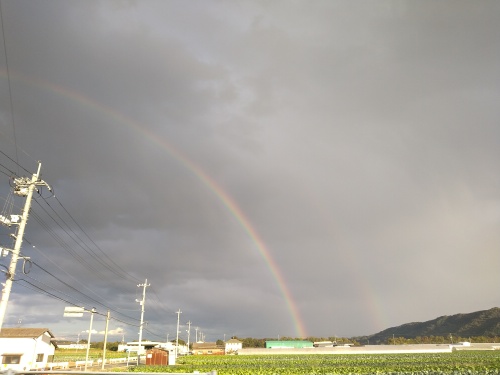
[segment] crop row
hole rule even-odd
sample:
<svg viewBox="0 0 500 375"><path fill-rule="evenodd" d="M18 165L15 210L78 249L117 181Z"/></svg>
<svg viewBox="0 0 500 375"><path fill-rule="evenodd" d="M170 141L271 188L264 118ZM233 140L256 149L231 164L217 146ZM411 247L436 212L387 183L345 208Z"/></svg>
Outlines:
<svg viewBox="0 0 500 375"><path fill-rule="evenodd" d="M477 375L484 374L489 375L500 374L500 352L494 351L468 351L462 352L431 354L392 354L346 355L296 355L248 356L192 356L179 358L175 366L142 367L134 369L135 371L168 372L209 372L215 369L219 375L310 375L331 374L347 375L358 374L425 375Z"/></svg>

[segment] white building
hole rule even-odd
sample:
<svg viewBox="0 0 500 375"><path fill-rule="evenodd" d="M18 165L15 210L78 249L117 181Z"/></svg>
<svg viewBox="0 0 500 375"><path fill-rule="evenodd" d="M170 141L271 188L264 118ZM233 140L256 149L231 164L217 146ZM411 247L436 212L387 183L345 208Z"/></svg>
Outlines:
<svg viewBox="0 0 500 375"><path fill-rule="evenodd" d="M118 351L130 352L135 353L140 352L141 356L145 354L147 350L154 348L161 348L167 350L175 350L175 344L171 342L160 342L146 341L142 341L140 348L138 341L128 342L124 345L122 344L118 346ZM184 355L188 354L188 347L185 345L179 345L178 350L178 355Z"/></svg>
<svg viewBox="0 0 500 375"><path fill-rule="evenodd" d="M227 354L234 353L241 349L242 349L242 342L236 339L231 339L225 342L225 353Z"/></svg>
<svg viewBox="0 0 500 375"><path fill-rule="evenodd" d="M47 362L52 362L56 345L54 341L54 335L46 328L2 328L0 332L0 353L2 361L1 366L2 371L9 369L20 371L25 371L43 369L47 366Z"/></svg>

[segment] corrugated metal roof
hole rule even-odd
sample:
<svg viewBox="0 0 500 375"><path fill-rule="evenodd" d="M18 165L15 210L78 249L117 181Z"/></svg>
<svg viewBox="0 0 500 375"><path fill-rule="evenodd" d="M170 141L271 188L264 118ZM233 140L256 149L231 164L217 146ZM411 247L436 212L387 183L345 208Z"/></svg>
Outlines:
<svg viewBox="0 0 500 375"><path fill-rule="evenodd" d="M55 338L48 328L2 328L0 332L0 338L36 338L42 335L47 331L51 338Z"/></svg>

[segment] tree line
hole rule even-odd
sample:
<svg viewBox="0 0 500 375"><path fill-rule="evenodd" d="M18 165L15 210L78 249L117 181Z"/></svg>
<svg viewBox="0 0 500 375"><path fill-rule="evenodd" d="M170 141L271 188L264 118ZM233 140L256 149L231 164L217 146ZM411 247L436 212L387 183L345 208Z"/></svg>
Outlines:
<svg viewBox="0 0 500 375"><path fill-rule="evenodd" d="M371 342L371 344L401 345L420 344L456 344L460 342L483 343L500 343L500 337L496 336L476 336L470 337L452 336L431 336L419 336L411 338L392 336L388 337L383 341ZM351 338L341 337L318 337L296 338L289 337L271 338L254 338L250 337L244 338L233 336L232 338L241 341L243 348L265 348L266 341L303 341L320 342L329 341L341 345L348 344L356 346L366 345L370 345L370 337L364 337ZM117 341L115 342L108 342L106 346L107 350L113 351L117 351L121 342ZM91 348L99 349L103 349L104 341L91 343ZM217 345L223 345L224 341L221 339L216 340ZM185 345L186 343L179 339L179 345ZM80 343L86 343L86 340L81 340Z"/></svg>
<svg viewBox="0 0 500 375"><path fill-rule="evenodd" d="M242 342L243 348L265 348L265 341L307 341L316 342L329 341L337 343L339 345L347 344L360 345L360 344L357 340L352 338L338 337L326 337L328 338L320 337L294 338L290 337L270 338L239 338L235 336L231 338L237 339Z"/></svg>
<svg viewBox="0 0 500 375"><path fill-rule="evenodd" d="M385 339L384 344L393 345L416 344L456 344L461 342L482 343L495 343L500 342L500 338L497 336L481 336L465 337L449 335L450 336L434 336L418 336L414 338L396 337L389 337Z"/></svg>
<svg viewBox="0 0 500 375"><path fill-rule="evenodd" d="M401 345L418 344L456 344L460 342L483 343L500 343L500 337L496 336L479 336L465 337L449 335L449 336L431 336L419 336L411 338L392 336L388 337L382 342L371 342L371 344ZM368 345L370 344L370 337L357 337L353 338L339 337L318 337L296 338L289 337L273 338L239 338L235 336L234 338L242 341L243 348L265 348L265 341L291 341L304 340L314 342L319 342L330 341L339 345L350 344L355 346Z"/></svg>

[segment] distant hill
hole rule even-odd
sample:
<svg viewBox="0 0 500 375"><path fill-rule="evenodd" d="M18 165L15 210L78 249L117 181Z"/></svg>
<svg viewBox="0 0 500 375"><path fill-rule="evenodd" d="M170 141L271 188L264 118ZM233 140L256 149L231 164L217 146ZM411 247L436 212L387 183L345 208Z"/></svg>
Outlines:
<svg viewBox="0 0 500 375"><path fill-rule="evenodd" d="M404 324L400 326L389 328L373 335L367 336L363 338L374 344L383 342L392 337L400 337L411 338L429 336L442 336L447 337L451 334L454 336L468 337L481 336L500 336L500 308L495 307L491 309L464 314L459 314L448 316L442 316L435 319L424 322L416 322Z"/></svg>

